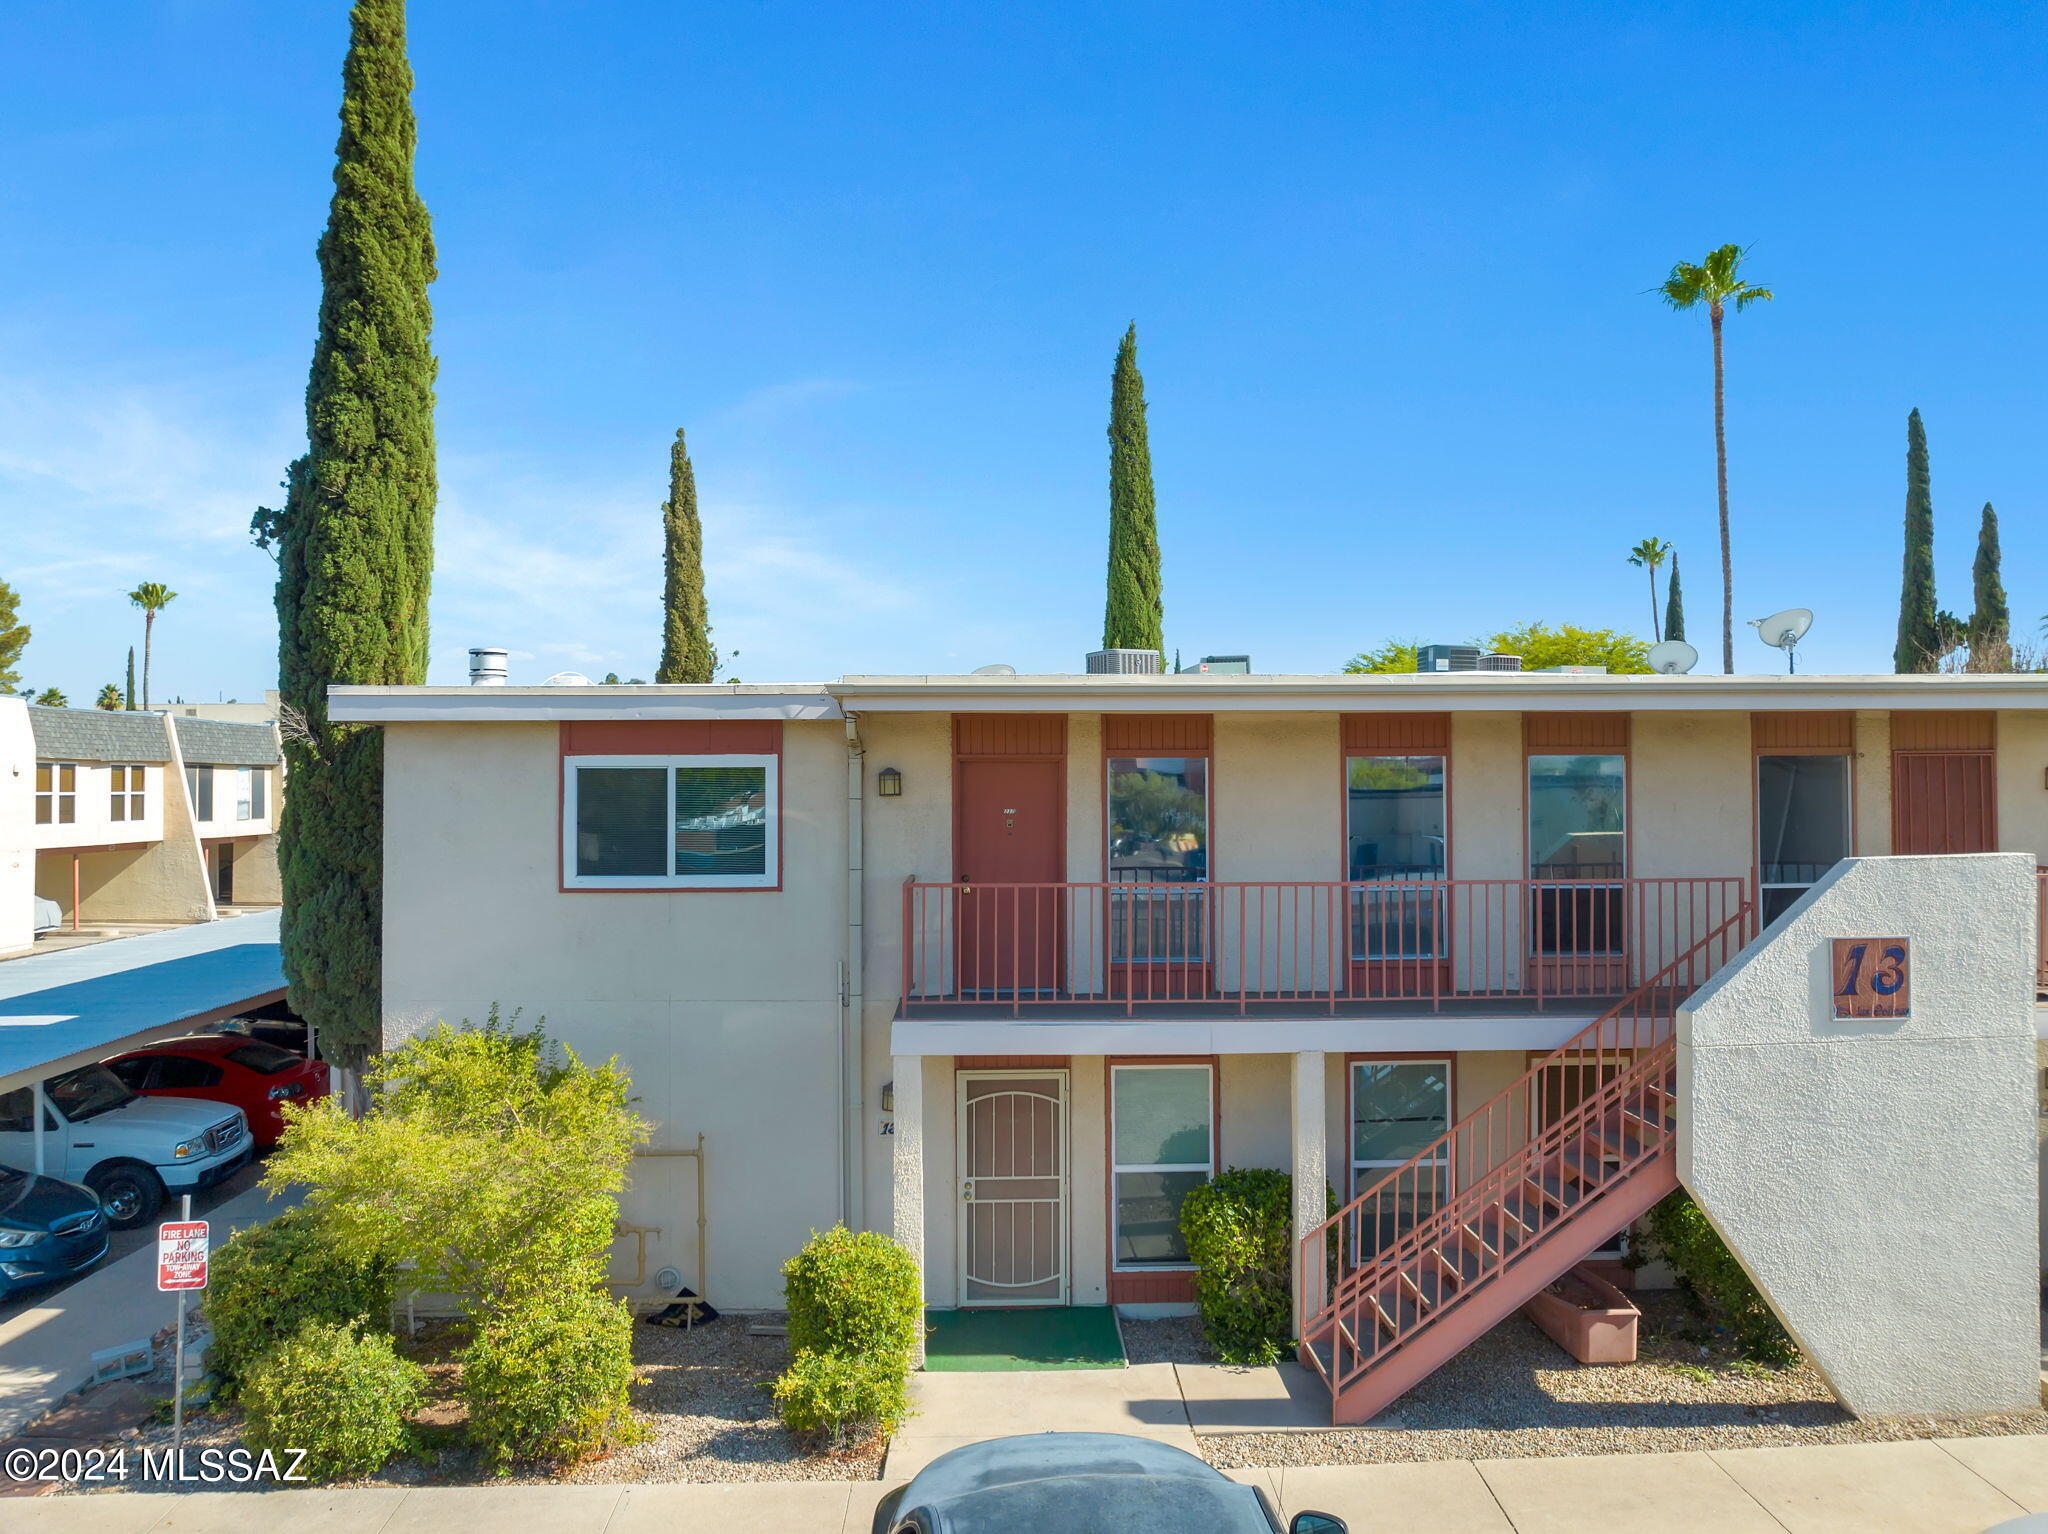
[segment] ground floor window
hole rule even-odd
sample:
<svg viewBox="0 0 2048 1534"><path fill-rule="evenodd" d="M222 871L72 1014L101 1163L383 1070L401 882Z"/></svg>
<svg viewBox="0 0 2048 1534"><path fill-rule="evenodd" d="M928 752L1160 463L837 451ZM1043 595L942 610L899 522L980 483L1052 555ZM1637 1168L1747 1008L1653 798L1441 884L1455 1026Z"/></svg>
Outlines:
<svg viewBox="0 0 2048 1534"><path fill-rule="evenodd" d="M1188 1252L1179 1227L1180 1203L1188 1192L1214 1176L1214 1068L1204 1063L1118 1065L1111 1068L1111 1125L1114 1222L1114 1265L1118 1270L1188 1266Z"/></svg>
<svg viewBox="0 0 2048 1534"><path fill-rule="evenodd" d="M1360 1060L1350 1064L1351 1178L1353 1196L1368 1189L1430 1147L1446 1133L1450 1122L1452 1069L1449 1058L1432 1059ZM1377 1200L1362 1235L1378 1251L1433 1213L1450 1191L1448 1155L1434 1155Z"/></svg>

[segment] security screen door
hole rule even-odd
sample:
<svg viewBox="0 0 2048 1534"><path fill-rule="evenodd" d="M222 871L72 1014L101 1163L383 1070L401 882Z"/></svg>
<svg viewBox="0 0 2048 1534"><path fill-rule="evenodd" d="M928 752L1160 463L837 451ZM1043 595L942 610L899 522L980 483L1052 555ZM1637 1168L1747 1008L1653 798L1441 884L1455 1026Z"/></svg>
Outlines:
<svg viewBox="0 0 2048 1534"><path fill-rule="evenodd" d="M958 1072L960 1302L964 1305L1059 1305L1067 1302L1066 1157L1065 1072L996 1073Z"/></svg>

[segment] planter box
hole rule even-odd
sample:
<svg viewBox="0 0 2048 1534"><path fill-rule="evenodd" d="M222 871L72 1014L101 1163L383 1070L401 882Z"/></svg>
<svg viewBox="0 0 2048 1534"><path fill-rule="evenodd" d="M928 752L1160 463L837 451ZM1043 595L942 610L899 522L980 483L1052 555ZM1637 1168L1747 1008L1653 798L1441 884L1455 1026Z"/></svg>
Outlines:
<svg viewBox="0 0 2048 1534"><path fill-rule="evenodd" d="M1525 1305L1522 1312L1579 1362L1597 1364L1629 1363L1636 1360L1639 1311L1619 1289L1583 1264L1554 1282Z"/></svg>

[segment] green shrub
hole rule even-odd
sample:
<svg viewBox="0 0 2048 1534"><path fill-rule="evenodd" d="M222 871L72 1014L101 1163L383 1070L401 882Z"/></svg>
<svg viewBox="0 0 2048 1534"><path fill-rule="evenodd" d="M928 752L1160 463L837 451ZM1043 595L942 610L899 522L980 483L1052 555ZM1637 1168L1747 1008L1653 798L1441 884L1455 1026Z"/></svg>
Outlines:
<svg viewBox="0 0 2048 1534"><path fill-rule="evenodd" d="M1196 1301L1208 1343L1220 1362L1239 1365L1269 1365L1283 1354L1292 1337L1292 1178L1287 1172L1234 1167L1185 1195L1180 1208L1180 1229L1195 1267Z"/></svg>
<svg viewBox="0 0 2048 1534"><path fill-rule="evenodd" d="M388 1335L330 1321L311 1321L269 1351L244 1378L241 1391L246 1444L253 1451L269 1450L286 1463L286 1450L305 1450L301 1471L319 1480L372 1474L409 1442L408 1415L420 1404L425 1380L421 1368L398 1356Z"/></svg>
<svg viewBox="0 0 2048 1534"><path fill-rule="evenodd" d="M267 1354L309 1322L341 1323L371 1330L387 1329L395 1275L389 1262L353 1251L308 1210L290 1208L266 1223L243 1229L228 1240L214 1258L203 1307L215 1339L208 1360L230 1386L254 1370Z"/></svg>
<svg viewBox="0 0 2048 1534"><path fill-rule="evenodd" d="M1729 1331L1741 1356L1763 1364L1786 1365L1799 1358L1797 1346L1713 1226L1683 1189L1663 1199L1647 1216L1648 1240L1637 1255L1641 1261L1660 1256L1675 1270L1681 1290L1704 1315Z"/></svg>
<svg viewBox="0 0 2048 1534"><path fill-rule="evenodd" d="M886 1236L875 1232L851 1233L842 1225L813 1236L782 1268L791 1352L835 1353L895 1362L907 1375L922 1328L921 1287L917 1264L908 1251Z"/></svg>
<svg viewBox="0 0 2048 1534"><path fill-rule="evenodd" d="M483 1323L463 1356L462 1397L468 1410L470 1438L500 1469L517 1460L570 1464L636 1438L640 1431L629 1409L629 1388L633 1382L631 1305L595 1290L576 1288L528 1292Z"/></svg>
<svg viewBox="0 0 2048 1534"><path fill-rule="evenodd" d="M864 1440L879 1432L893 1432L909 1413L907 1372L888 1361L833 1352L796 1352L788 1369L774 1382L773 1393L782 1422L791 1433L824 1439L830 1449L838 1449Z"/></svg>

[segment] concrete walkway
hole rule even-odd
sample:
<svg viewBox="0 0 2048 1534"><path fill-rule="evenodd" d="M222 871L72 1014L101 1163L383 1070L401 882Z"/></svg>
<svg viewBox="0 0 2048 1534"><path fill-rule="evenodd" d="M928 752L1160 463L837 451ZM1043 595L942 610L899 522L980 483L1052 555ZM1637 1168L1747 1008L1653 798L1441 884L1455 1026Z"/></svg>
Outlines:
<svg viewBox="0 0 2048 1534"><path fill-rule="evenodd" d="M1433 1463L1237 1472L1235 1478L1265 1486L1287 1516L1310 1507L1344 1516L1354 1534L1577 1534L1592 1528L1684 1529L1690 1534L1975 1534L2025 1512L2048 1512L2048 1437L2013 1437L1645 1455ZM657 1534L702 1529L727 1534L867 1534L876 1502L894 1480L874 1482L786 1482L660 1486L524 1486L45 1497L4 1502L8 1534L271 1534L281 1528L336 1534L460 1534L513 1526L527 1534Z"/></svg>
<svg viewBox="0 0 2048 1534"><path fill-rule="evenodd" d="M9 1438L90 1377L90 1355L96 1350L127 1344L173 1323L176 1297L157 1291L154 1237L148 1244L49 1294L48 1298L0 1322L0 1439ZM251 1188L214 1208L194 1213L210 1222L210 1237L216 1248L235 1229L265 1220L292 1201L273 1201L261 1188ZM176 1201L169 1201L161 1219L176 1219Z"/></svg>

